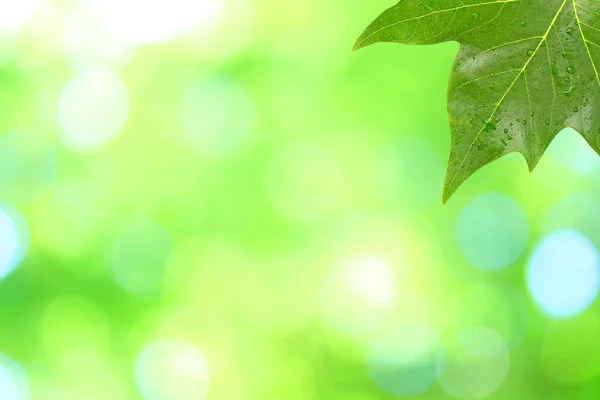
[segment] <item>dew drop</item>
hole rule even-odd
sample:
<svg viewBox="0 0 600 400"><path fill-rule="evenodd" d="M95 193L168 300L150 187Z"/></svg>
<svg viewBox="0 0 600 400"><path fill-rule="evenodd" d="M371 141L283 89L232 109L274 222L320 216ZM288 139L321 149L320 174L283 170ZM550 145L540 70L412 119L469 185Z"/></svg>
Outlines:
<svg viewBox="0 0 600 400"><path fill-rule="evenodd" d="M564 92L564 95L568 97L571 97L572 96L575 89L574 85L573 87L572 85L569 89Z"/></svg>

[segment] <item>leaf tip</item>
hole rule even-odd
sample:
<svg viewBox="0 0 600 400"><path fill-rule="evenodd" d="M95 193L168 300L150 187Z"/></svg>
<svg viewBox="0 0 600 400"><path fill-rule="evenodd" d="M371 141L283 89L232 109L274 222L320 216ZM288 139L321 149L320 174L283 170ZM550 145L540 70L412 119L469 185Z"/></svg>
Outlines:
<svg viewBox="0 0 600 400"><path fill-rule="evenodd" d="M364 45L364 41L361 35L361 37L358 38L353 46L352 51L355 52L367 46Z"/></svg>
<svg viewBox="0 0 600 400"><path fill-rule="evenodd" d="M375 43L380 41L373 35L373 31L372 27L374 23L373 23L365 29L355 42L353 48L353 52L357 51L361 49L369 46Z"/></svg>
<svg viewBox="0 0 600 400"><path fill-rule="evenodd" d="M442 196L442 205L445 206L452 196L455 190L451 190L447 187L444 187L443 193Z"/></svg>
<svg viewBox="0 0 600 400"><path fill-rule="evenodd" d="M461 170L461 166L457 169L452 169L450 163L447 170L445 181L443 187L442 200L442 204L445 205L456 191L461 184L465 180L458 175Z"/></svg>

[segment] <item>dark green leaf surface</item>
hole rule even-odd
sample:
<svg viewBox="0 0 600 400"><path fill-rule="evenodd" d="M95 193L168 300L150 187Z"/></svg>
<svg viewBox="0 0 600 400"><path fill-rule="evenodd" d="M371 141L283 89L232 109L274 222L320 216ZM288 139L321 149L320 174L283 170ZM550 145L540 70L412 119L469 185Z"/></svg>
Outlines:
<svg viewBox="0 0 600 400"><path fill-rule="evenodd" d="M354 49L359 49L377 42L392 42L416 45L431 44L448 41L458 41L461 46L453 67L448 90L448 115L452 134L451 153L444 187L443 202L447 200L467 178L484 165L511 152L519 152L524 156L530 169L533 170L551 141L562 128L571 127L579 132L596 152L600 154L600 80L598 74L600 67L600 0L403 0L377 18L358 39Z"/></svg>

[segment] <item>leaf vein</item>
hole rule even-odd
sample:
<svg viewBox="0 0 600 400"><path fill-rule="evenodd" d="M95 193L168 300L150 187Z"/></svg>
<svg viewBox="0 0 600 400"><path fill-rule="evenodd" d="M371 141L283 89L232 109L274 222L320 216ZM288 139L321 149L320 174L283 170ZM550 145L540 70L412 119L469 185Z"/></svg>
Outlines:
<svg viewBox="0 0 600 400"><path fill-rule="evenodd" d="M487 123L489 123L508 94L512 89L522 73L524 73L531 61L536 55L543 42L547 39L549 33L555 25L556 21L566 5L568 0L564 0L556 13L542 39L524 65L521 69L519 74L515 78L498 102L487 121L481 128L476 135L460 163L448 185L448 189L452 187L455 181L476 141L484 130Z"/></svg>
<svg viewBox="0 0 600 400"><path fill-rule="evenodd" d="M445 9L432 11L432 12L415 17L409 18L386 25L372 32L360 40L355 46L356 49L360 48L365 41L384 30L385 30L404 23L422 19L436 14L460 10L475 7L479 7L491 5L499 4L503 3L503 7L507 3L517 2L522 0L500 0L496 1L491 1L482 3L478 3L465 5L461 2L461 6Z"/></svg>

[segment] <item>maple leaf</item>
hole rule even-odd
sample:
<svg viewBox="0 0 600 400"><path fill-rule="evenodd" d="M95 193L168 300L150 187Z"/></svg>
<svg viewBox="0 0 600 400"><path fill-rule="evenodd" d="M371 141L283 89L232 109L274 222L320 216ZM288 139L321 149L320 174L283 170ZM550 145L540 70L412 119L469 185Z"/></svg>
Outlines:
<svg viewBox="0 0 600 400"><path fill-rule="evenodd" d="M392 42L416 45L432 44L449 41L460 42L460 49L452 69L448 92L448 114L451 130L451 152L443 192L444 204L464 181L483 166L509 153L518 152L524 156L530 170L534 169L546 149L559 131L568 126L578 131L595 151L600 154L600 79L598 73L600 66L600 0L403 0L377 18L361 35L355 45L356 50L378 42Z"/></svg>

